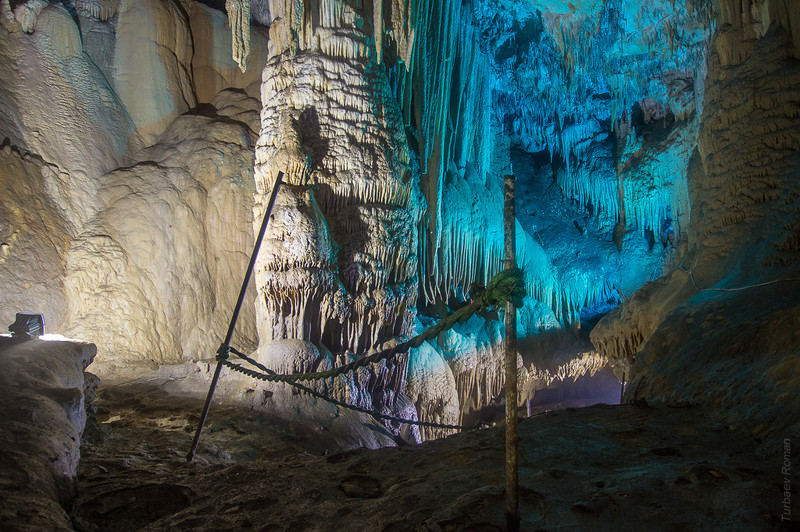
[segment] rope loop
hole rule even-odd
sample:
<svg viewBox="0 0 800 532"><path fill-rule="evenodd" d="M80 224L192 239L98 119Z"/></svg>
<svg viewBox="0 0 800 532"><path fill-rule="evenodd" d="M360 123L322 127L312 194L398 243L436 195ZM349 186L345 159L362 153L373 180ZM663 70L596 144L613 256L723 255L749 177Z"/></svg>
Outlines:
<svg viewBox="0 0 800 532"><path fill-rule="evenodd" d="M523 270L517 267L508 269L502 271L493 277L486 288L480 296L487 306L496 308L509 303L513 304L515 308L521 308L523 305L523 299L526 294L524 281Z"/></svg>
<svg viewBox="0 0 800 532"><path fill-rule="evenodd" d="M227 361L231 352L236 352L232 347L224 343L223 342L217 350L217 354L216 361Z"/></svg>

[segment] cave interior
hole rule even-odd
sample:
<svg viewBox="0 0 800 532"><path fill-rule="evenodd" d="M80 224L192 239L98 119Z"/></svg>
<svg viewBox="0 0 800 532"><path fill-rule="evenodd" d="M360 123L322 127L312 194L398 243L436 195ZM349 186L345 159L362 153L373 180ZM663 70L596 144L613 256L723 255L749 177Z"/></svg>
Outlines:
<svg viewBox="0 0 800 532"><path fill-rule="evenodd" d="M524 530L798 529L797 484L791 476L795 444L800 438L800 3L783 0L0 0L0 324L16 324L0 337L1 521L13 530L506 530L503 454L506 402L504 357L511 334L510 374L516 358L520 527ZM259 380L236 368L247 366L264 374L329 373L297 385ZM497 278L516 264L514 302L494 299ZM24 313L41 315L45 330L25 335ZM504 185L514 182L513 216L504 221ZM194 434L200 446L186 461Z"/></svg>

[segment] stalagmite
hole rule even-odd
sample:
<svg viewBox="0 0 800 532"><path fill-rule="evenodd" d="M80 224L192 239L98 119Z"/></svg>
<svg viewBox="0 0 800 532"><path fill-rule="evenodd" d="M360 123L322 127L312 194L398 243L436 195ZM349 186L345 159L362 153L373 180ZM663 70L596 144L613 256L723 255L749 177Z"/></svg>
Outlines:
<svg viewBox="0 0 800 532"><path fill-rule="evenodd" d="M420 348L412 350L409 359L409 366L407 394L415 405L421 420L447 424L457 424L460 420L460 408L455 379L451 370L447 363L432 345L426 342ZM453 432L452 430L429 427L421 427L421 437L426 440L444 436Z"/></svg>

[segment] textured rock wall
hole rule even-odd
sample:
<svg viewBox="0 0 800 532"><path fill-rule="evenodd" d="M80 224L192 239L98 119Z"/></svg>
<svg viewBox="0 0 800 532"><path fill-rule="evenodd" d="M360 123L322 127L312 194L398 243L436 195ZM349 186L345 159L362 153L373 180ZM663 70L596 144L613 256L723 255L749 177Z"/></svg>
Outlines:
<svg viewBox="0 0 800 532"><path fill-rule="evenodd" d="M459 424L461 419L459 399L455 378L446 360L429 343L425 343L420 348L412 350L409 360L408 382L406 392L417 410L425 421L447 424ZM427 440L443 436L453 431L429 427L421 427L420 431L423 439Z"/></svg>
<svg viewBox="0 0 800 532"><path fill-rule="evenodd" d="M644 240L671 216L676 223L676 237L689 223L686 162L696 143L695 86L705 56L706 10L663 1L640 4L616 1L583 3L579 6L549 2L500 2L476 2L468 9L456 2L420 2L413 59L413 123L423 167L422 188L428 205L427 226L423 239L422 284L425 303L447 303L462 299L471 282L483 282L499 269L501 243L499 177L512 171L523 181L549 166L562 194L553 199L577 205L578 209L555 209L531 196L523 200L535 221L523 224L528 252L523 258L531 295L551 308L562 323L576 324L582 308L595 306L639 287L647 270L655 270ZM625 248L627 269L615 269L617 258L603 247L619 215L627 211L620 221L619 248ZM661 110L661 114L647 112L639 127L616 135L616 122L641 107ZM576 262L570 235L574 224L586 242ZM509 146L538 154L538 161L509 157ZM561 224L563 237L546 235L541 226ZM664 122L662 139L652 133L656 121ZM630 135L626 151L617 145ZM672 257L667 254L662 262L669 265Z"/></svg>
<svg viewBox="0 0 800 532"><path fill-rule="evenodd" d="M51 5L42 11L37 22L38 30L29 35L9 26L0 31L0 135L25 152L32 152L48 163L44 175L47 193L63 213L70 230L83 224L96 212L94 198L99 175L120 165L131 148L139 142L131 115L96 64L82 52L80 35L72 17L59 5Z"/></svg>
<svg viewBox="0 0 800 532"><path fill-rule="evenodd" d="M790 368L796 367L800 351L797 335L797 299L800 288L797 272L800 192L797 152L800 141L795 87L800 79L793 28L800 10L783 2L720 2L718 25L710 55L697 149L689 163L692 212L689 230L690 252L671 275L642 289L630 302L604 319L592 335L596 347L614 357L635 357L628 397L675 402L688 401L710 405L731 424L746 423L756 437L775 447L775 439L797 430L796 421L800 408L791 391L798 385Z"/></svg>
<svg viewBox="0 0 800 532"><path fill-rule="evenodd" d="M60 4L20 4L15 14L3 0L0 34L0 136L3 140L0 211L0 279L7 288L0 291L1 320L10 324L16 311L44 312L48 329L95 340L99 346L98 371L207 358L225 331L252 245L253 147L258 125L258 64L266 59L252 56L250 74L230 74L230 29L225 27L224 14L185 1L76 1L81 28ZM257 345L252 297L245 304L235 341L245 350ZM255 33L255 49L267 47L263 34ZM187 114L200 100L205 106ZM249 84L255 98L242 91ZM239 84L238 90L218 91Z"/></svg>
<svg viewBox="0 0 800 532"><path fill-rule="evenodd" d="M693 198L698 207L697 215L693 217L694 237L702 245L698 263L722 263L752 279L764 273L764 265L790 265L796 258L800 220L797 208L799 195L796 153L800 147L800 129L796 105L798 72L792 28L800 11L796 6L786 11L788 5L778 2L771 10L755 1L750 11L755 13L757 7L765 11L753 19L728 20L725 15L733 6L722 1L720 27L709 61L709 77L706 88L707 104L700 130L698 149L701 164L693 178ZM719 281L713 275L699 283L704 286Z"/></svg>
<svg viewBox="0 0 800 532"><path fill-rule="evenodd" d="M191 37L188 18L184 9L177 1L144 1L122 0L115 26L116 45L112 67L115 73L114 88L120 99L129 111L138 131L147 144L152 144L176 117L195 106L196 101L191 80Z"/></svg>
<svg viewBox="0 0 800 532"><path fill-rule="evenodd" d="M362 12L349 6L323 2L306 13L275 21L271 27L270 56L263 74L261 132L256 151L256 203L260 218L278 172L283 172L286 185L280 195L255 276L261 301L260 328L263 341L284 337L307 339L336 351L344 349L359 353L391 336L407 333L413 320L417 289L416 226L419 216L417 193L418 172L403 131L399 106L392 96L368 34L362 29L367 22Z"/></svg>
<svg viewBox="0 0 800 532"><path fill-rule="evenodd" d="M175 120L155 145L141 152L136 163L106 174L98 194L100 213L74 240L66 256L66 288L70 309L67 333L92 338L110 357L97 360L99 364L173 364L189 359L206 359L224 335L252 246L250 223L254 132L246 124L248 110L254 123L259 102L237 91L222 92L213 102L217 109L211 116L185 115ZM256 340L252 302L243 309L235 340L242 350L252 348Z"/></svg>
<svg viewBox="0 0 800 532"><path fill-rule="evenodd" d="M46 193L42 172L45 166L38 157L28 154L23 156L16 150L7 145L0 149L0 164L2 175L0 179L0 278L2 282L0 313L0 326L3 330L14 321L16 312L38 312L44 316L46 330L62 330L65 323L67 301L63 283L66 271L63 258L70 244L70 237L66 229L65 221L58 208Z"/></svg>
<svg viewBox="0 0 800 532"><path fill-rule="evenodd" d="M499 266L499 176L511 169L521 177L520 253L531 297L523 314L538 330L580 321L580 311L627 293L679 260L686 242L695 244L679 269L635 296L615 314L625 321L598 328L597 346L625 366L677 304L699 287L731 288L789 277L798 245L793 89L797 10L787 1L721 2L708 83L701 88L705 13L659 1L636 7L620 1L586 3L579 14L568 5L520 6L512 2L477 2L470 10L458 2L337 3L285 1L257 9L270 30L251 31L248 69L242 74L227 54L233 39L220 13L186 0L77 1L83 35L62 6L32 2L16 15L0 0L0 135L17 150L4 150L15 192L2 199L5 275L18 287L2 295L18 307L47 293L54 323L67 323L72 333L90 335L120 363L172 363L205 356L224 328L251 242L251 197L257 226L279 170L286 174L255 276L258 298L254 318L248 301L236 346L245 349L277 339L297 339L332 349L360 357L381 340L412 332L419 292L432 315L462 301L472 281L485 281ZM333 393L379 409L407 411L412 400L422 414L450 420L493 400L501 384L493 355L498 334L485 320L412 354L408 389L404 362L380 366L339 384ZM28 293L19 270L33 260L56 279L36 270L37 287ZM28 205L41 189L48 198L37 220ZM545 368L521 365L532 382L549 380ZM259 131L254 176L250 156L254 128ZM512 143L538 155L525 158L510 155ZM246 92L217 92L232 83ZM261 105L251 99L260 83Z"/></svg>

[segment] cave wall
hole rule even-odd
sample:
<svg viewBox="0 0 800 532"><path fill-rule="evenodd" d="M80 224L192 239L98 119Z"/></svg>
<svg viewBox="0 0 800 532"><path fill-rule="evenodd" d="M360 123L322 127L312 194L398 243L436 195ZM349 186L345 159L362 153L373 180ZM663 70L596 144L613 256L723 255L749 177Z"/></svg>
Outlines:
<svg viewBox="0 0 800 532"><path fill-rule="evenodd" d="M627 398L704 404L732 425L747 424L759 440L771 442L797 431L796 370L798 362L798 258L799 174L797 153L800 141L796 105L796 87L800 74L796 42L796 23L800 9L786 2L720 2L718 6L718 26L709 54L704 103L697 144L688 168L692 213L689 231L691 247L679 266L666 277L641 289L627 302L604 319L591 335L597 348L630 366Z"/></svg>
<svg viewBox="0 0 800 532"><path fill-rule="evenodd" d="M0 323L13 323L15 312L42 312L48 330L97 341L100 353L94 367L105 376L120 376L124 371L203 358L224 333L236 296L252 245L253 152L258 126L260 73L266 56L251 54L246 74L230 59L231 32L224 15L196 2L75 2L80 27L61 4L27 3L14 10L3 0L0 37L0 138L4 138L0 222L1 260ZM253 297L241 315L236 341L246 350L257 345ZM256 27L251 35L254 52L266 50L266 29Z"/></svg>

